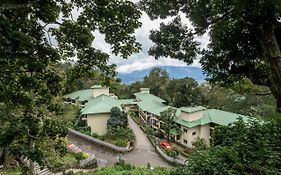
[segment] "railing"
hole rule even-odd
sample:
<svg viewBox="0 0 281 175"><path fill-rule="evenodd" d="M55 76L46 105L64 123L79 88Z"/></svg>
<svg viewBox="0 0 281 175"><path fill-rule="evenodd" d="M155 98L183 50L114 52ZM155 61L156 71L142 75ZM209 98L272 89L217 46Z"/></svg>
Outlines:
<svg viewBox="0 0 281 175"><path fill-rule="evenodd" d="M113 150L113 151L122 152L128 152L132 150L134 148L123 147L117 146L113 144L103 141L93 137L87 135L74 130L69 128L68 131L70 133L85 139L96 144L98 144Z"/></svg>

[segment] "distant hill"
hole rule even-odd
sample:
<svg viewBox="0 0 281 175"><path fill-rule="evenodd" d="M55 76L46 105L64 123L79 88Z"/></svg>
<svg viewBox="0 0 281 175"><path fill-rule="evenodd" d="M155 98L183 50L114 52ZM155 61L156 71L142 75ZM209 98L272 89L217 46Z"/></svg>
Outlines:
<svg viewBox="0 0 281 175"><path fill-rule="evenodd" d="M197 67L184 67L166 66L158 66L162 69L168 70L167 71L171 79L172 78L177 79L186 77L190 77L194 79L199 83L202 83L206 77L207 76L203 75L202 69ZM130 73L119 73L118 72L117 77L121 79L123 83L127 84L131 84L137 81L141 81L147 75L148 75L152 68L148 68L148 69L134 71Z"/></svg>

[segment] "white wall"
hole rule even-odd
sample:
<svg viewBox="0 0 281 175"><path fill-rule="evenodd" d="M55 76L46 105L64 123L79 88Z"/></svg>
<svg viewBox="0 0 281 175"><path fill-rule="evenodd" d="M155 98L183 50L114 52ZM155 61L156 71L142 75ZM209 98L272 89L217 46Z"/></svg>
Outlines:
<svg viewBox="0 0 281 175"><path fill-rule="evenodd" d="M210 128L209 124L205 124L207 125L200 126L196 126L192 128L187 128L183 126L181 126L182 134L181 136L180 143L188 147L192 148L192 142L196 141L198 139L196 138L201 138L205 139L207 144L211 143L210 142ZM187 131L187 133L185 132L184 131L185 128ZM187 143L184 142L184 140L187 140ZM194 135L192 134L195 133Z"/></svg>
<svg viewBox="0 0 281 175"><path fill-rule="evenodd" d="M104 113L100 114L91 114L87 115L87 125L91 127L91 133L97 133L98 135L102 135L106 134L107 130L107 121L110 117L110 113Z"/></svg>
<svg viewBox="0 0 281 175"><path fill-rule="evenodd" d="M195 113L189 113L182 111L181 112L181 118L188 121L192 121L200 119L203 115L203 111L193 112Z"/></svg>

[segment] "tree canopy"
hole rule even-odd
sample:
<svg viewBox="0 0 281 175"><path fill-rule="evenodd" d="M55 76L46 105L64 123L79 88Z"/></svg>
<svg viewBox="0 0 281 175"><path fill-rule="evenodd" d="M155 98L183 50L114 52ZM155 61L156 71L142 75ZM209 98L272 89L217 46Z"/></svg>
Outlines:
<svg viewBox="0 0 281 175"><path fill-rule="evenodd" d="M200 62L205 72L209 75L209 79L215 83L222 83L229 86L232 82L242 81L245 76L256 84L268 86L277 101L277 109L281 110L281 54L280 50L281 46L281 25L280 21L281 9L281 3L277 0L247 0L224 1L218 0L214 1L204 0L178 1L158 0L140 0L140 7L147 12L151 19L162 18L166 18L170 16L175 16L171 22L167 24L162 23L159 30L155 30L151 31L150 38L155 44L148 52L158 58L161 56L169 56L176 59L182 60L189 64L199 55L201 55ZM201 36L207 33L210 37L210 43L207 49L201 48L195 36ZM183 14L191 21L193 28L190 28L181 21L180 14Z"/></svg>
<svg viewBox="0 0 281 175"><path fill-rule="evenodd" d="M174 121L176 118L176 109L172 107L169 107L168 109L160 113L159 120L162 121L160 125L160 127L164 132L164 133L166 136L168 143L170 139L170 133L172 129L176 129L177 130L179 129L177 125L174 122Z"/></svg>
<svg viewBox="0 0 281 175"><path fill-rule="evenodd" d="M69 83L69 81L89 74L90 69L98 70L106 75L114 75L114 65L107 65L109 55L92 46L95 37L93 32L98 31L105 36L105 41L111 45L112 53L119 54L125 58L140 49L140 44L136 42L134 35L133 37L134 30L140 26L139 18L141 14L136 5L129 1L121 1L117 0L109 1L82 1L72 0L68 1L64 0L5 0L0 2L0 85L0 119L1 125L0 140L0 147L3 148L0 164L2 164L5 156L10 155L15 156L19 158L23 156L40 163L44 163L44 158L49 153L59 149L56 143L60 143L60 138L64 138L67 132L66 126L56 117L60 111L60 103L58 99L65 83ZM62 61L66 61L73 58L77 60L75 66L67 75L67 81L64 77L65 73L59 68L56 65Z"/></svg>
<svg viewBox="0 0 281 175"><path fill-rule="evenodd" d="M127 114L123 111L122 111L117 107L113 107L111 110L111 116L107 121L107 126L110 127L116 127L118 126L123 127L127 127L128 125L128 121Z"/></svg>
<svg viewBox="0 0 281 175"><path fill-rule="evenodd" d="M169 76L167 71L157 67L155 68L153 68L149 73L149 75L145 76L143 80L143 85L144 87L148 87L150 88L150 92L157 96L162 97L164 96L164 92L163 91L164 87L167 83L169 79Z"/></svg>

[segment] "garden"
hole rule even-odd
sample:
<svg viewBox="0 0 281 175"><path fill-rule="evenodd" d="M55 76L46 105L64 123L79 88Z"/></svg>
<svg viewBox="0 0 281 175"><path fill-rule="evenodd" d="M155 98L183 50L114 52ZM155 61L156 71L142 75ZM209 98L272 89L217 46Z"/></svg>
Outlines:
<svg viewBox="0 0 281 175"><path fill-rule="evenodd" d="M127 112L126 114L123 110L122 112L118 107L113 107L111 110L111 116L109 120L107 122L107 133L104 135L99 135L95 133L91 133L91 129L87 125L86 121L81 119L82 115L77 115L76 119L75 117L74 128L75 130L87 135L91 136L103 141L122 147L133 146L135 138L133 131L129 128L128 123Z"/></svg>

